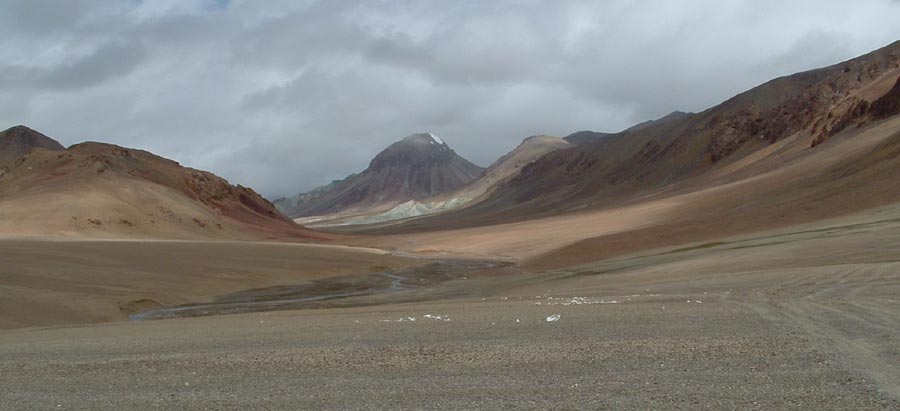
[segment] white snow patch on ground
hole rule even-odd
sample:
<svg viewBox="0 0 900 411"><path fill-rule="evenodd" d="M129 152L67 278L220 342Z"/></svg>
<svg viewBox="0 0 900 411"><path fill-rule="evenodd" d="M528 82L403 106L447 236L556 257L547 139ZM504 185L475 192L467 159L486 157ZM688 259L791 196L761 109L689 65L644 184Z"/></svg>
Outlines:
<svg viewBox="0 0 900 411"><path fill-rule="evenodd" d="M379 320L382 322L415 322L418 318L413 316L409 316L407 317L401 317L398 319L389 319ZM423 319L427 319L439 321L450 321L449 316L445 315L437 315L427 314L422 316Z"/></svg>
<svg viewBox="0 0 900 411"><path fill-rule="evenodd" d="M391 319L381 320L381 322L412 322L416 321L416 317L401 317L400 319L394 320Z"/></svg>
<svg viewBox="0 0 900 411"><path fill-rule="evenodd" d="M557 321L562 317L558 314L554 314L547 317L546 316L546 321L549 322L555 322Z"/></svg>
<svg viewBox="0 0 900 411"><path fill-rule="evenodd" d="M593 297L553 297L545 295L541 296L534 296L534 300L540 300L533 303L536 305L543 305L552 306L561 305L565 306L578 305L609 304L619 304L629 302L636 298L651 297L658 297L662 294L635 294L616 297L615 299L605 299Z"/></svg>
<svg viewBox="0 0 900 411"><path fill-rule="evenodd" d="M607 304L618 304L622 302L618 300L608 300L583 297L570 297L572 298L564 297L547 297L545 302L535 302L535 305L543 305L552 306L561 305L565 306L578 305Z"/></svg>

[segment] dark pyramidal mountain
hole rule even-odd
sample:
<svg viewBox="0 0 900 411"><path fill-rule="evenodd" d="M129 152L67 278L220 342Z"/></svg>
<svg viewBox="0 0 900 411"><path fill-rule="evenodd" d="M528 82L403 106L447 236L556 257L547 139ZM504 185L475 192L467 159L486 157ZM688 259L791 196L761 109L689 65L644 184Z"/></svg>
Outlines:
<svg viewBox="0 0 900 411"><path fill-rule="evenodd" d="M1 167L21 157L35 148L42 148L53 151L61 151L66 149L61 144L49 137L25 126L19 125L0 132L0 167Z"/></svg>
<svg viewBox="0 0 900 411"><path fill-rule="evenodd" d="M275 201L276 206L284 213L292 217L315 216L361 212L382 208L389 208L404 201L425 199L440 194L456 190L479 177L484 170L460 156L441 139L429 133L420 133L411 135L391 145L374 157L367 169L359 173L304 194Z"/></svg>

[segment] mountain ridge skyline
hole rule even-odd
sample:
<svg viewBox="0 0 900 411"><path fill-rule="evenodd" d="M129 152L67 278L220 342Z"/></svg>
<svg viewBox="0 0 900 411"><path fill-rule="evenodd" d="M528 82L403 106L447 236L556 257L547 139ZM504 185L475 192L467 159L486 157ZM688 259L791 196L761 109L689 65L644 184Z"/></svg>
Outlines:
<svg viewBox="0 0 900 411"><path fill-rule="evenodd" d="M147 150L257 189L268 198L292 195L357 171L394 138L424 129L447 138L461 155L483 167L510 150L526 135L543 134L561 137L580 130L614 132L675 110L698 111L770 79L851 58L900 38L900 31L889 17L900 14L900 4L890 0L874 0L859 8L804 0L789 3L737 1L726 4L704 0L691 7L673 8L669 2L657 0L643 8L623 3L599 4L582 0L514 7L513 0L488 3L394 3L381 10L365 2L229 2L213 8L207 0L186 0L182 2L59 3L43 10L41 2L11 1L0 17L0 34L5 38L7 57L0 65L0 84L6 92L0 102L0 125L26 124L56 138L65 145L92 139ZM295 176L289 183L278 178L284 171Z"/></svg>

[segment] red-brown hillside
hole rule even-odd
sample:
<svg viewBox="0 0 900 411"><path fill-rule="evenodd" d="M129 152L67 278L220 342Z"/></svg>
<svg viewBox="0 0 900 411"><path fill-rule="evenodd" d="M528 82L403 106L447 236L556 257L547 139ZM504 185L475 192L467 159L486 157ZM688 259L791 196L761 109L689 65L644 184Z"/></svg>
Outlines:
<svg viewBox="0 0 900 411"><path fill-rule="evenodd" d="M319 233L301 227L277 211L272 204L249 188L231 184L214 174L181 166L176 162L142 151L102 143L88 142L61 149L35 148L9 163L0 180L0 228L9 233L61 234L99 236L144 236L168 238L217 237L229 238L284 237L295 238L322 237Z"/></svg>

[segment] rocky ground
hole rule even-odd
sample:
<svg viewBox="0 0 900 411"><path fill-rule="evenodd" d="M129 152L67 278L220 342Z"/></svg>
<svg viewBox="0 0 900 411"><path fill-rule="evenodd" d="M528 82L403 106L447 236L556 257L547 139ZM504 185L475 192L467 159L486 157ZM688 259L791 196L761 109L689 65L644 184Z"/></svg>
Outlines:
<svg viewBox="0 0 900 411"><path fill-rule="evenodd" d="M433 294L437 300L343 308L261 312L220 316L124 322L51 328L25 328L0 332L0 403L7 409L641 409L895 409L900 408L900 336L900 262L900 223L893 209L859 218L831 221L828 226L804 227L630 256L560 271L533 274L501 272L440 283L445 289L466 290L479 297L462 298L456 294Z"/></svg>
<svg viewBox="0 0 900 411"><path fill-rule="evenodd" d="M814 337L747 306L715 296L647 296L607 304L598 299L511 298L354 309L278 312L94 326L8 332L0 336L2 402L10 409L426 409L785 409L896 409L899 405L870 380L846 367L841 357L819 347Z"/></svg>

